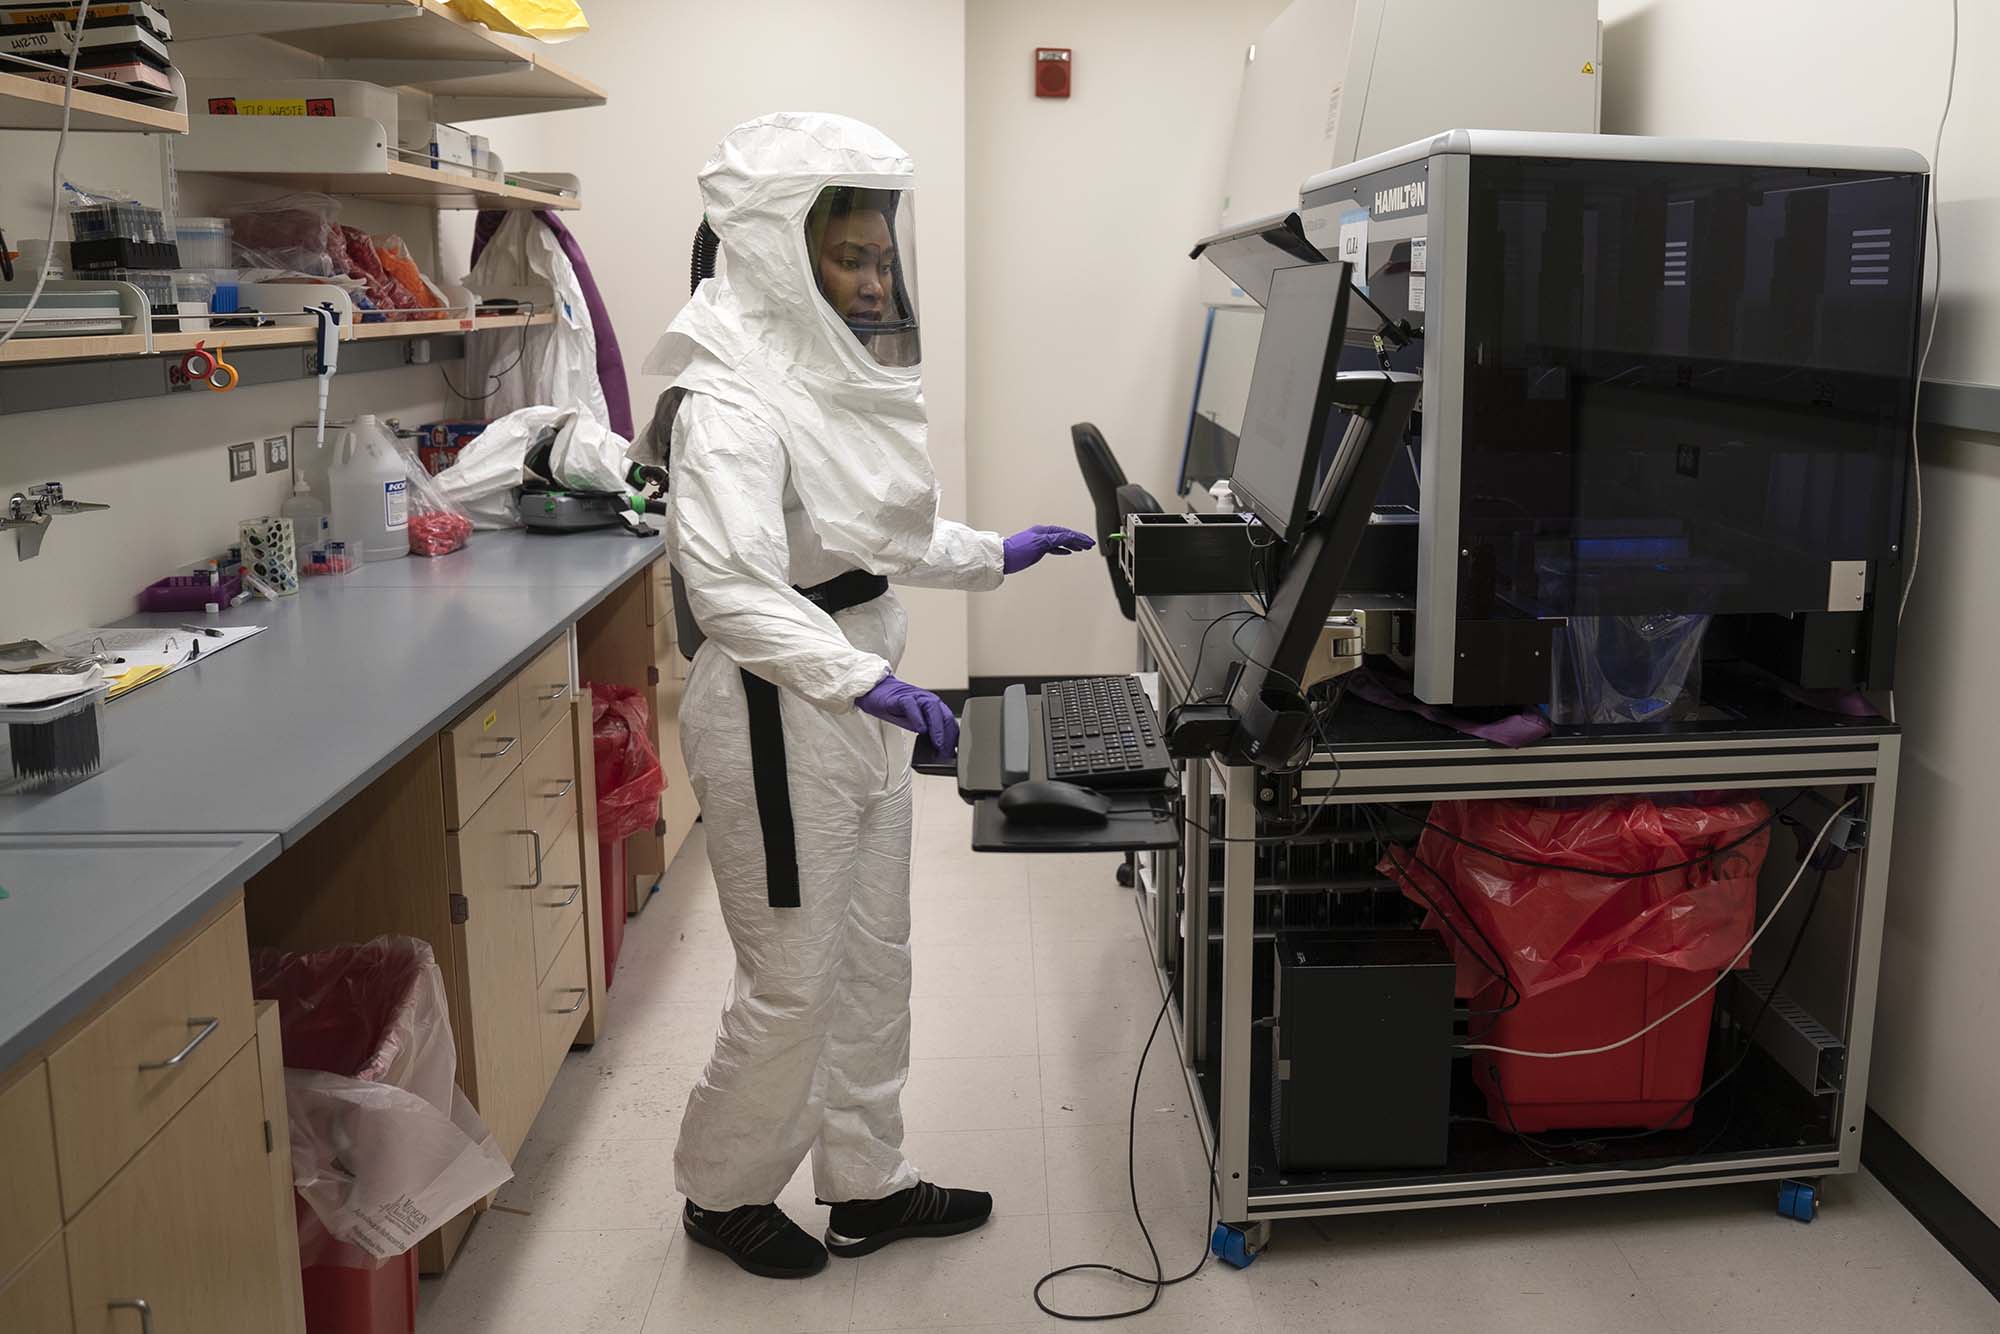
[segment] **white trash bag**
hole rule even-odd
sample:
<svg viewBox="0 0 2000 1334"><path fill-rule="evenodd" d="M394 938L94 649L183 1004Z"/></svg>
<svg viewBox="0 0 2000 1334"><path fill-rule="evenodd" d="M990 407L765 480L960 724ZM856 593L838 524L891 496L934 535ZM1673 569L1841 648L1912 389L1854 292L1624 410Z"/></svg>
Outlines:
<svg viewBox="0 0 2000 1334"><path fill-rule="evenodd" d="M505 1155L455 1083L456 1053L441 975L426 941L386 935L361 945L301 953L253 950L253 981L257 997L278 999L283 1034L290 1148L295 1187L312 1212L300 1220L302 1262L352 1265L348 1246L379 1262L401 1254L513 1176Z"/></svg>

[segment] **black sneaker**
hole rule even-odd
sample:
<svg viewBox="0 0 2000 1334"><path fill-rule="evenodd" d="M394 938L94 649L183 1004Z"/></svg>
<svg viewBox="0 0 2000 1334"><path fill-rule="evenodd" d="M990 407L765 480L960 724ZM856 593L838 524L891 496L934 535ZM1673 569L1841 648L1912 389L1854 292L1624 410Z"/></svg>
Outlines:
<svg viewBox="0 0 2000 1334"><path fill-rule="evenodd" d="M837 1256L852 1257L868 1254L889 1243L903 1238L948 1236L967 1232L981 1226L992 1213L992 1197L985 1192L943 1188L921 1180L917 1185L878 1200L832 1203L825 1241L827 1249Z"/></svg>
<svg viewBox="0 0 2000 1334"><path fill-rule="evenodd" d="M692 1240L723 1253L745 1271L763 1277L786 1279L807 1277L822 1270L828 1261L825 1249L792 1221L776 1204L750 1205L727 1211L704 1211L689 1201L684 1210L684 1230Z"/></svg>

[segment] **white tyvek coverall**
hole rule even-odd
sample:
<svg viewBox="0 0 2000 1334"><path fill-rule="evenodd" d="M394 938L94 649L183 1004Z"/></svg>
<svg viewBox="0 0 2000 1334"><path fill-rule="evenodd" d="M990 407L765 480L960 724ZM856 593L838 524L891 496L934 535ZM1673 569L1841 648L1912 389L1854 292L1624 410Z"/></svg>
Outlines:
<svg viewBox="0 0 2000 1334"><path fill-rule="evenodd" d="M733 131L702 176L708 219L722 239L726 281L707 280L649 362L689 391L673 423L668 549L704 633L682 709L682 739L737 965L713 1054L690 1098L675 1159L678 1189L703 1210L772 1202L811 1149L817 1195L830 1201L879 1198L917 1183L903 1152L899 1096L909 1068L911 736L852 707L895 665L905 647L906 615L892 592L832 618L795 592L860 567L907 584L988 590L1002 581L1002 539L936 517L916 370L877 367L812 286L802 237L805 210L828 181L911 182L907 158L877 132L833 117L770 117ZM762 828L753 782L742 668L779 686L800 883L799 908L768 906ZM764 377L797 372L775 388Z"/></svg>

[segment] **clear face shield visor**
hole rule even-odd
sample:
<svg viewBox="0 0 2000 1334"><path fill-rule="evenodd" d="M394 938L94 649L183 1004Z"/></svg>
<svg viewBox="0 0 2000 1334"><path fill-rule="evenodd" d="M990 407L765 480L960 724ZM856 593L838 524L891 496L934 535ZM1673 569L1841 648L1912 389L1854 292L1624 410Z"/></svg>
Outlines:
<svg viewBox="0 0 2000 1334"><path fill-rule="evenodd" d="M915 367L921 360L915 257L914 191L832 184L823 190L807 216L806 231L807 256L821 297L867 353L883 366Z"/></svg>

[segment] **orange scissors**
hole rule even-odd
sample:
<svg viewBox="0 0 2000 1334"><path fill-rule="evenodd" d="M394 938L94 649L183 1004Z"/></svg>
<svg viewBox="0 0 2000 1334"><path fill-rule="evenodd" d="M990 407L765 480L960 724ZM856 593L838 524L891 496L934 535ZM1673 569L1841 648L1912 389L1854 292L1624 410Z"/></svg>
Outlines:
<svg viewBox="0 0 2000 1334"><path fill-rule="evenodd" d="M208 349L204 340L197 342L195 349L185 355L181 364L182 372L190 382L206 382L210 388L218 392L227 392L237 387L239 376L237 369L223 359L222 348Z"/></svg>

